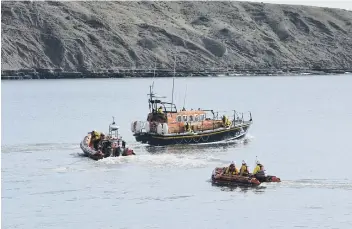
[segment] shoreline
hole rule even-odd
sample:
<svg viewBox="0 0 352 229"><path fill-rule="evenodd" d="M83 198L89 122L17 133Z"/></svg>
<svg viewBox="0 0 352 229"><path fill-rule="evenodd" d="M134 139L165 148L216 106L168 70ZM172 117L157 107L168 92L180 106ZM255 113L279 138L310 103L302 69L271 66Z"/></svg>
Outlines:
<svg viewBox="0 0 352 229"><path fill-rule="evenodd" d="M154 69L108 69L99 71L67 72L60 69L21 69L19 70L1 70L1 80L17 80L40 79L92 79L96 78L100 79L107 78L150 78L154 77ZM192 71L190 70L176 71L175 77L210 77L229 76L233 77L238 76L284 76L307 75L331 75L352 73L352 69L312 69L290 68L285 69L205 69L201 71ZM173 70L167 69L155 69L155 77L159 78L164 77L169 78L174 76Z"/></svg>

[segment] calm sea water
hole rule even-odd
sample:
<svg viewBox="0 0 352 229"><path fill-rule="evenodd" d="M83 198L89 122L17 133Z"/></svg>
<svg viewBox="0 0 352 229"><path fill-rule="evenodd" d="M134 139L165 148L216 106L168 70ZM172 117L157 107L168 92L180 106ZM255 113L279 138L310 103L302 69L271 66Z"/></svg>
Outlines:
<svg viewBox="0 0 352 229"><path fill-rule="evenodd" d="M109 79L1 81L2 109L2 154L2 228L83 228L87 229L108 228L255 228L352 228L352 180L351 176L352 146L351 136L352 124L352 75L337 76L206 78L179 78L175 80L175 100L180 109L183 105L185 92L187 87L186 108L196 108L224 110L252 111L254 122L246 139L239 142L178 147L148 147L135 142L130 129L130 123L135 120L145 120L148 112L148 96L150 79ZM258 189L228 188L212 186L210 180L211 171L217 166L225 166L233 160L239 163L244 159L253 167L256 155L265 166L268 173L279 176L284 182L277 184L264 184ZM138 153L136 157L105 159L97 162L80 156L79 142L89 130L95 129L107 132L113 115L120 126L120 132L127 142ZM158 94L171 97L171 79L155 79L155 89Z"/></svg>

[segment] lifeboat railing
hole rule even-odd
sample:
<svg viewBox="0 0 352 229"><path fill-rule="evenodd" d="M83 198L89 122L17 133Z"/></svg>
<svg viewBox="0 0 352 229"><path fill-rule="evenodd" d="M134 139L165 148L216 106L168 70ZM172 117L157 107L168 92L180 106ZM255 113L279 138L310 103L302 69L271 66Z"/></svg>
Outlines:
<svg viewBox="0 0 352 229"><path fill-rule="evenodd" d="M243 125L245 121L244 117L244 113L237 112L236 110L227 111L223 111L205 110L204 109L201 111L206 111L211 112L212 116L213 116L212 120L215 121L223 120L222 119L223 115L228 116L226 117L230 118L231 123L231 126L242 125ZM252 122L252 115L250 111L248 111L249 113L249 122ZM215 128L215 122L213 122L213 131ZM231 117L233 118L231 120L230 116ZM232 112L232 114L229 113Z"/></svg>
<svg viewBox="0 0 352 229"><path fill-rule="evenodd" d="M211 130L219 129L218 128L217 124L216 126L216 121L220 121L223 122L222 118L224 114L229 120L231 122L229 127L234 127L239 125L243 125L245 122L244 117L244 113L240 113L235 110L227 111L222 111L206 110L202 109L201 111L207 112L205 114L205 120L209 120L213 121ZM197 130L194 132L203 132L204 130L204 120L200 121L189 121L189 120L185 122L178 122L178 134L186 132L186 130L181 130L186 126L184 125L188 122L192 130L194 131L193 126L194 128L194 123L199 123L195 125L197 125ZM252 121L251 111L249 113L250 118L249 121Z"/></svg>
<svg viewBox="0 0 352 229"><path fill-rule="evenodd" d="M214 130L220 128L214 124L216 124L215 120L216 121L220 121L223 122L222 118L224 114L228 117L231 122L229 127L232 127L241 126L247 122L252 122L252 116L250 111L249 114L250 119L247 121L244 120L244 113L240 113L235 110L232 111L234 113L231 115L227 115L230 111L218 111L214 112L213 110L201 110L204 111L210 111L213 117L209 118L206 113L205 119L214 121L212 124L212 128L209 130ZM189 120L185 122L177 122L178 124L178 134L184 133L188 132L184 130L181 129L185 128L185 124L188 122L192 130L196 133L203 132L204 130L204 121L206 120L198 121L195 120L191 121ZM138 133L148 133L146 132L153 133L157 133L157 127L153 125L152 127L149 122L150 121L143 122L145 121L136 121L137 124L138 122L138 129L137 127L135 132L134 130L133 132ZM195 125L198 127L197 128L197 130L194 129L194 123L199 123ZM148 129L145 128L148 126Z"/></svg>
<svg viewBox="0 0 352 229"><path fill-rule="evenodd" d="M242 125L243 124L246 122L244 118L244 113L240 113L234 110L232 122L234 127L235 125L236 127L236 124ZM248 111L249 115L249 120L247 121L252 122L252 115L250 111Z"/></svg>
<svg viewBox="0 0 352 229"><path fill-rule="evenodd" d="M166 113L177 113L177 108L175 104L173 103L168 102L164 102L160 100L149 100L149 105L150 111L151 113L156 112L157 112L160 104L163 108L163 112Z"/></svg>
<svg viewBox="0 0 352 229"><path fill-rule="evenodd" d="M163 106L165 114L166 113L177 113L177 108L175 104L174 103L166 102L161 102L159 103Z"/></svg>
<svg viewBox="0 0 352 229"><path fill-rule="evenodd" d="M151 84L150 87L149 100L148 98L150 112L156 112L159 106L159 103L162 107L163 106L164 113L177 113L177 109L175 103L174 105L173 100L170 104L170 102L166 102L159 100L162 98L167 98L164 96L156 96L155 92L154 94L153 92L154 82L152 86Z"/></svg>

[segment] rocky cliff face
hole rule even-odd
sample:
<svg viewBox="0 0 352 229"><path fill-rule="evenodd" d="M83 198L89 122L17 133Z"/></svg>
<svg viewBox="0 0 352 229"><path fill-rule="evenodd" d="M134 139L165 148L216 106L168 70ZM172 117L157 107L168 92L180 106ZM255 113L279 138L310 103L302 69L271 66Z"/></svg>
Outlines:
<svg viewBox="0 0 352 229"><path fill-rule="evenodd" d="M156 58L158 68L172 68L175 49L177 53L177 69L199 69L212 67L265 68L299 67L352 68L352 11L312 7L239 2L190 2L2 2L2 44L2 69L37 68L61 68L67 71L110 69L122 67L127 68L147 68L153 65Z"/></svg>

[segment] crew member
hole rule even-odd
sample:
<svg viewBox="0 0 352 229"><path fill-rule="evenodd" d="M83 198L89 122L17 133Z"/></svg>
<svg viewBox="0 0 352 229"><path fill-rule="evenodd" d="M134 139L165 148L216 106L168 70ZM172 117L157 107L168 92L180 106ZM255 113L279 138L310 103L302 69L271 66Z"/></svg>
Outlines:
<svg viewBox="0 0 352 229"><path fill-rule="evenodd" d="M238 173L239 173L237 168L236 167L234 162L232 162L229 167L228 166L224 172L225 175L238 175Z"/></svg>
<svg viewBox="0 0 352 229"><path fill-rule="evenodd" d="M97 131L93 130L91 133L91 142L93 146L94 149L97 150L98 150L98 146L100 141L101 135L101 133Z"/></svg>
<svg viewBox="0 0 352 229"><path fill-rule="evenodd" d="M100 134L100 136L98 141L98 145L101 147L103 147L103 140L105 140L105 135L102 131Z"/></svg>
<svg viewBox="0 0 352 229"><path fill-rule="evenodd" d="M161 113L163 113L162 106L160 106L157 111L157 113L163 114Z"/></svg>
<svg viewBox="0 0 352 229"><path fill-rule="evenodd" d="M264 166L258 161L256 161L256 167L254 168L253 175L264 175Z"/></svg>
<svg viewBox="0 0 352 229"><path fill-rule="evenodd" d="M191 132L192 130L188 121L185 126L185 132Z"/></svg>
<svg viewBox="0 0 352 229"><path fill-rule="evenodd" d="M245 161L243 159L242 164L242 165L239 172L239 175L246 176L250 175L249 174L248 166L247 165Z"/></svg>
<svg viewBox="0 0 352 229"><path fill-rule="evenodd" d="M222 119L223 123L223 124L225 127L229 127L231 125L231 121L229 120L227 116L223 115Z"/></svg>

